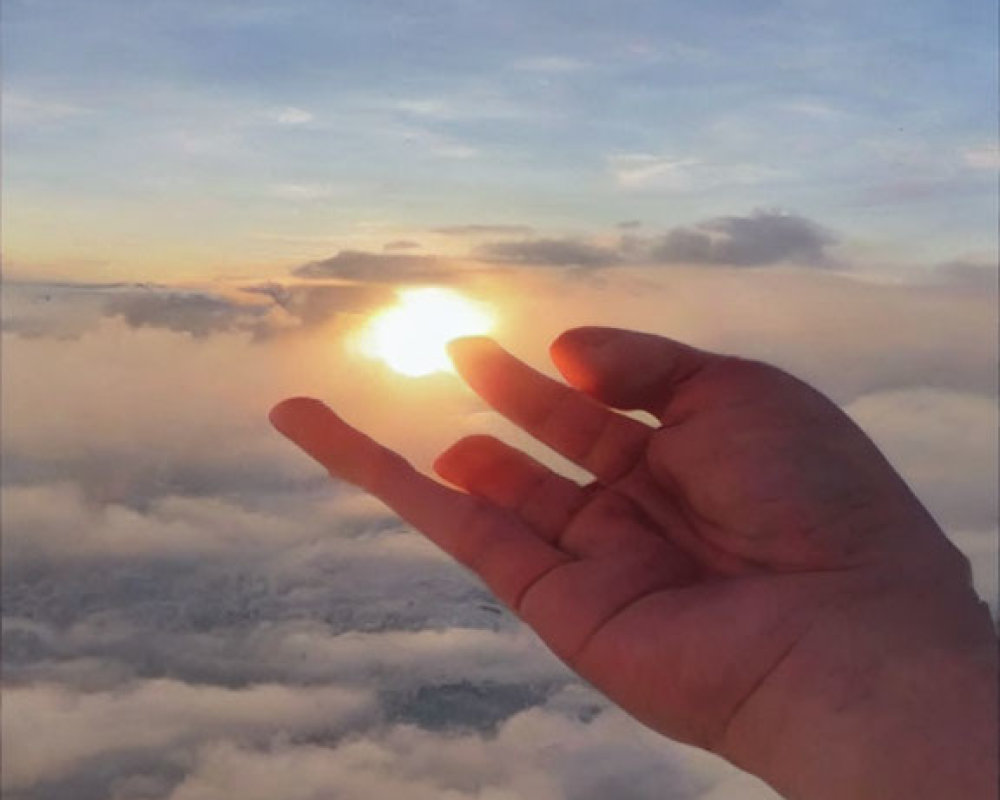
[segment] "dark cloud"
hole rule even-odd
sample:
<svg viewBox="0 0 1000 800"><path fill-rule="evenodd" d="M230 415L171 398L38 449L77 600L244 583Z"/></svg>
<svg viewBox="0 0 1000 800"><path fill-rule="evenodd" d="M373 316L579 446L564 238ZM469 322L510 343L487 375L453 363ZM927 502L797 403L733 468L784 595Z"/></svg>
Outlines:
<svg viewBox="0 0 1000 800"><path fill-rule="evenodd" d="M92 283L5 281L3 288L3 313L0 327L5 332L24 338L42 338L75 339L97 326L104 315L109 300L123 295L157 290L162 288L152 284L130 283Z"/></svg>
<svg viewBox="0 0 1000 800"><path fill-rule="evenodd" d="M196 338L204 338L218 333L235 332L247 333L255 340L263 340L293 330L309 329L325 323L341 312L363 310L388 300L387 292L377 287L342 285L282 285L275 282L256 286L242 287L239 292L246 300L204 292L139 292L119 293L105 305L105 316L121 317L131 328L156 328L186 333Z"/></svg>
<svg viewBox="0 0 1000 800"><path fill-rule="evenodd" d="M596 268L614 265L622 261L622 254L616 250L591 244L577 239L534 239L533 240L506 242L494 242L484 245L479 251L481 257L491 260L521 264L533 264L551 266L571 266L589 268Z"/></svg>
<svg viewBox="0 0 1000 800"><path fill-rule="evenodd" d="M287 285L272 283L260 286L244 287L243 292L269 297L304 328L310 328L327 322L338 313L362 311L386 302L391 296L388 290L378 286L356 285Z"/></svg>
<svg viewBox="0 0 1000 800"><path fill-rule="evenodd" d="M758 211L747 217L732 216L715 218L690 227L676 227L651 245L650 255L652 260L667 263L710 264L741 266L764 266L787 262L826 267L832 262L826 249L837 242L836 237L820 225L802 216L764 211Z"/></svg>
<svg viewBox="0 0 1000 800"><path fill-rule="evenodd" d="M476 253L486 260L528 265L561 266L595 269L628 264L763 266L791 263L813 266L830 266L834 263L827 250L838 241L833 234L818 224L801 216L758 210L749 216L733 216L710 219L689 227L676 227L657 237L644 236L635 232L642 224L637 220L622 222L617 227L623 232L617 242L609 245L599 245L582 238L538 239L487 242Z"/></svg>
<svg viewBox="0 0 1000 800"><path fill-rule="evenodd" d="M129 326L134 328L153 327L188 333L196 337L205 337L211 334L250 327L267 312L266 306L242 305L221 297L201 293L143 292L118 295L107 304L107 316L121 316Z"/></svg>
<svg viewBox="0 0 1000 800"><path fill-rule="evenodd" d="M292 272L298 277L316 279L338 279L377 283L390 283L404 281L449 281L455 278L455 269L445 261L436 257L377 253L349 250L344 250L327 259L303 265Z"/></svg>
<svg viewBox="0 0 1000 800"><path fill-rule="evenodd" d="M433 232L450 236L465 236L469 237L490 236L531 236L536 232L533 227L525 225L505 225L471 224L469 225L447 226L433 229Z"/></svg>

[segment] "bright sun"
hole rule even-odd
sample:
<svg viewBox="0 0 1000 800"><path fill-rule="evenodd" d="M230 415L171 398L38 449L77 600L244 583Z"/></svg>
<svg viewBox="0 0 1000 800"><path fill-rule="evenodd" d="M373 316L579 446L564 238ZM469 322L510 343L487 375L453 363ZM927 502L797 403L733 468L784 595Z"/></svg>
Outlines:
<svg viewBox="0 0 1000 800"><path fill-rule="evenodd" d="M444 345L453 339L465 336L486 334L494 327L494 320L484 307L453 290L437 288L400 290L398 303L374 315L362 331L359 342L360 350L370 357L382 360L394 370L411 377L422 376L441 371L453 371Z"/></svg>

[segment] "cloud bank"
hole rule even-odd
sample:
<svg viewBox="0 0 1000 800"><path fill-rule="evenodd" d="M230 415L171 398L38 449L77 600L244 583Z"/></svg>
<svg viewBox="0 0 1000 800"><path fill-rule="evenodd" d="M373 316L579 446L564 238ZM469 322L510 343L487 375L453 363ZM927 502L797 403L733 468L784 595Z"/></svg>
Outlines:
<svg viewBox="0 0 1000 800"><path fill-rule="evenodd" d="M268 428L264 417L272 402L293 393L319 396L423 467L457 436L482 431L524 440L446 375L406 383L349 349L350 333L371 309L392 298L392 282L444 268L440 261L352 258L334 259L331 275L225 287L12 285L5 295L3 414L3 524L4 794L16 800L203 800L226 797L416 797L595 800L608 796L718 800L774 798L764 786L719 762L646 732L580 683L470 576L369 498L329 480ZM806 220L751 215L683 228L716 244L732 263L645 263L633 254L666 244L677 230L643 236L641 245L593 244L632 260L580 269L559 245L508 251L525 261L478 267L462 287L495 305L501 322L498 336L514 351L545 370L547 341L574 324L608 324L654 331L705 347L767 359L817 384L867 429L951 537L971 557L978 589L996 607L996 295L987 268L965 263L891 283L825 267L832 241Z"/></svg>

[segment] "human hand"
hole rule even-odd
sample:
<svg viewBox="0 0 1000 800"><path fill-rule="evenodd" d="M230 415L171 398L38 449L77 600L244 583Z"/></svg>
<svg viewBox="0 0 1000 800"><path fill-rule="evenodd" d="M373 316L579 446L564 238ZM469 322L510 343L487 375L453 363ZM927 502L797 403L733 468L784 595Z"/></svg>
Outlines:
<svg viewBox="0 0 1000 800"><path fill-rule="evenodd" d="M968 566L868 438L827 399L801 382L768 365L703 352L657 336L587 327L565 334L551 347L554 360L570 387L537 373L485 339L460 340L451 347L456 366L472 388L500 413L595 476L595 483L583 488L493 438L478 435L460 441L439 458L435 469L461 493L414 471L403 459L347 425L318 401L294 398L274 408L272 422L331 472L377 495L455 558L476 572L568 665L638 719L668 736L718 752L794 798L940 797L936 783L906 767L921 750L914 731L940 764L940 732L971 734L973 743L939 773L948 796L988 797L991 723L973 710L990 702L995 641L991 624L969 586ZM643 409L659 421L654 428L613 409ZM902 763L892 767L885 748L901 748ZM956 683L972 695L954 697Z"/></svg>

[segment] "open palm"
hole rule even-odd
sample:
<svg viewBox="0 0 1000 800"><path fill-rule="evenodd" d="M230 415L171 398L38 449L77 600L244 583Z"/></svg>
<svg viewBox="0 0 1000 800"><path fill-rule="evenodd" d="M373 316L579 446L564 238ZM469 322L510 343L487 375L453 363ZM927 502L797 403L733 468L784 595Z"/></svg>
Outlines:
<svg viewBox="0 0 1000 800"><path fill-rule="evenodd" d="M414 471L402 458L350 427L318 401L299 398L283 402L271 413L274 424L337 476L369 490L484 580L567 664L637 718L677 739L727 753L733 728L742 716L774 710L760 697L781 695L781 683L807 685L829 622L876 587L882 592L909 563L935 563L935 570L963 568L927 514L865 435L826 398L790 376L760 363L703 352L660 337L602 328L581 328L562 335L551 351L569 386L534 371L485 338L456 341L451 352L462 377L495 409L594 476L594 483L582 487L490 436L462 439L439 458L435 468L458 492ZM614 409L644 410L659 421L652 426Z"/></svg>

